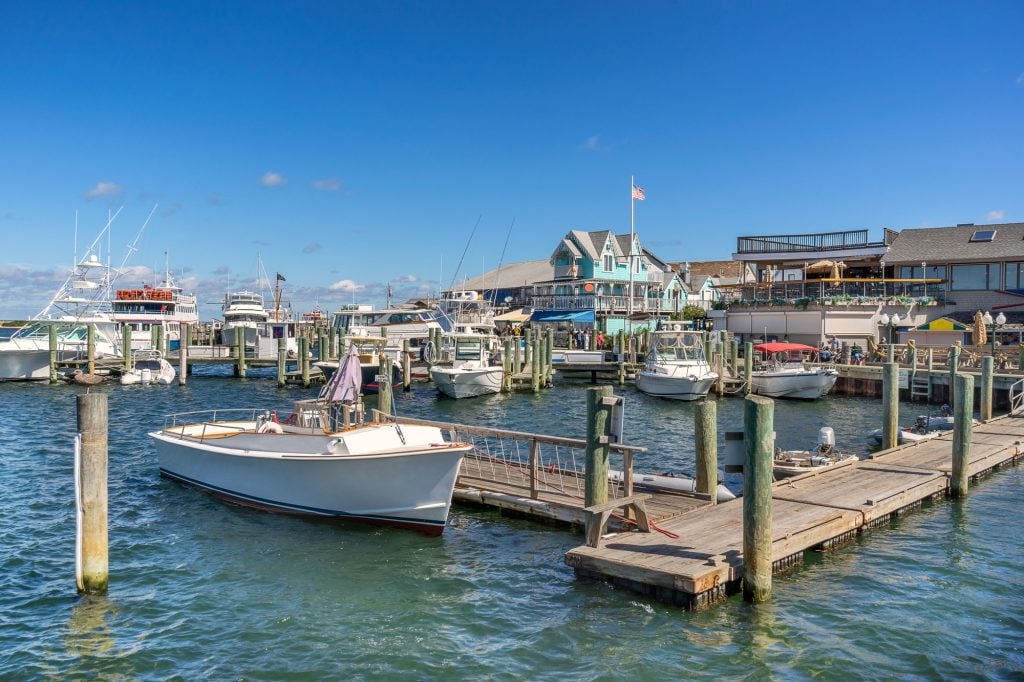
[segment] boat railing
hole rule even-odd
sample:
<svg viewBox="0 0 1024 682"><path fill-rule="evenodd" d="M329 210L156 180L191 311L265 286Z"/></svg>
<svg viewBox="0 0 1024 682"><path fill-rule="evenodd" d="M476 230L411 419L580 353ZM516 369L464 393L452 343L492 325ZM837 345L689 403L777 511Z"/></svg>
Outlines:
<svg viewBox="0 0 1024 682"><path fill-rule="evenodd" d="M1024 409L1024 378L1011 385L1009 390L1010 408L1010 414L1015 415L1020 414Z"/></svg>
<svg viewBox="0 0 1024 682"><path fill-rule="evenodd" d="M164 430L198 424L208 424L220 422L217 426L218 431L231 430L231 426L222 422L255 422L263 410L255 408L221 408L177 413L166 415L164 423ZM205 428L199 436L200 440L204 437L206 432ZM186 435L182 429L181 436ZM238 430L244 430L240 426Z"/></svg>
<svg viewBox="0 0 1024 682"><path fill-rule="evenodd" d="M492 488L532 499L574 501L582 505L584 499L586 450L587 444L585 440L395 416L373 411L373 420L437 427L446 432L451 440L469 443L474 448L464 459L460 472L460 481L469 486L487 484ZM609 500L633 495L633 464L635 455L645 452L646 448L613 443L609 445L610 453L609 469L621 472L609 482Z"/></svg>

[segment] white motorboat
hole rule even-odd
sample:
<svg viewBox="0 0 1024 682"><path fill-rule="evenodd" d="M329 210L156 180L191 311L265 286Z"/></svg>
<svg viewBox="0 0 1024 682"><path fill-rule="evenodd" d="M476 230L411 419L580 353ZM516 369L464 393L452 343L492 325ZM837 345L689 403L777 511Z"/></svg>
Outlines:
<svg viewBox="0 0 1024 682"><path fill-rule="evenodd" d="M156 287L147 285L137 289L117 289L112 304L112 318L118 325L127 324L130 332L131 350L150 349L153 344L152 328L158 326L163 326L168 348L181 340L180 324L197 324L199 320L196 298L194 294L187 294L175 284L165 263L164 282Z"/></svg>
<svg viewBox="0 0 1024 682"><path fill-rule="evenodd" d="M374 310L371 306L358 304L342 307L333 314L331 325L336 333L342 333L346 336L386 336L390 343L401 345L402 341L409 340L411 346L418 351L421 343L426 340L435 329L444 330L429 310L414 308L401 308Z"/></svg>
<svg viewBox="0 0 1024 682"><path fill-rule="evenodd" d="M86 250L82 258L77 258L69 276L44 309L32 318L31 322L16 332L7 340L0 343L0 381L45 380L49 378L50 329L54 331L56 340L57 362L64 363L85 360L87 356L90 326L94 331L94 355L96 359L120 355L120 334L111 316L110 292L119 272L100 259L99 250L111 227L115 213Z"/></svg>
<svg viewBox="0 0 1024 682"><path fill-rule="evenodd" d="M359 360L361 372L361 393L366 394L378 393L379 389L378 379L380 364L380 356L385 355L392 360L392 372L391 381L393 386L402 384L402 377L401 348L387 346L388 339L384 337L358 336L347 337L351 349L354 348ZM332 377L339 367L339 361L331 360L319 360L312 363L313 366L320 369L328 380Z"/></svg>
<svg viewBox="0 0 1024 682"><path fill-rule="evenodd" d="M753 371L751 377L751 391L759 395L775 398L817 399L828 393L834 385L838 377L838 372L834 367L816 366L807 367L804 362L812 355L818 352L816 348L802 344L783 342L772 342L754 346L754 350L767 356L767 360L761 363L760 368Z"/></svg>
<svg viewBox="0 0 1024 682"><path fill-rule="evenodd" d="M819 430L817 447L810 450L779 450L775 453L773 463L773 474L776 479L792 477L801 474L823 469L840 462L858 458L856 454L839 452L835 448L834 430L829 427L823 427Z"/></svg>
<svg viewBox="0 0 1024 682"><path fill-rule="evenodd" d="M503 374L503 367L490 365L490 344L493 337L481 335L450 335L449 338L453 365L449 366L434 365L429 370L430 377L441 393L453 398L466 398L498 393L501 389Z"/></svg>
<svg viewBox="0 0 1024 682"><path fill-rule="evenodd" d="M938 415L921 415L917 416L913 425L909 427L900 427L897 436L897 443L900 444L917 442L934 438L953 429L954 425L954 419L951 413L951 408L947 405L943 405ZM868 436L869 442L877 446L883 445L883 429L875 429Z"/></svg>
<svg viewBox="0 0 1024 682"><path fill-rule="evenodd" d="M162 355L160 351L144 349L133 352L132 369L122 375L119 382L123 385L148 384L170 385L176 377L176 370Z"/></svg>
<svg viewBox="0 0 1024 682"><path fill-rule="evenodd" d="M651 347L642 370L637 373L636 383L637 389L651 396L678 400L691 401L705 397L718 376L710 367L704 354L703 333L676 329L651 332Z"/></svg>
<svg viewBox="0 0 1024 682"><path fill-rule="evenodd" d="M320 517L332 517L413 529L431 535L440 535L445 527L455 483L462 459L472 446L464 442L446 441L439 427L382 423L350 425L353 410L360 415L358 358L351 354L318 399L295 402L295 411L286 418L269 411L245 410L224 410L170 416L164 428L151 433L158 455L161 475L236 503L271 511Z"/></svg>
<svg viewBox="0 0 1024 682"><path fill-rule="evenodd" d="M662 492L673 492L696 493L696 482L694 478L669 472L664 472L659 474L641 473L633 473L633 487ZM723 484L718 484L716 492L717 502L723 502L735 499L736 495ZM609 481L615 483L623 483L623 472L618 470L609 470Z"/></svg>

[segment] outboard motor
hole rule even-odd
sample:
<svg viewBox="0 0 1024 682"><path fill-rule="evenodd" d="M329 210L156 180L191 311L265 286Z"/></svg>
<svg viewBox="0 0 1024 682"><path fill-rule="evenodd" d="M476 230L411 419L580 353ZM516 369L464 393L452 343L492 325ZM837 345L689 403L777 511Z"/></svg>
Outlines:
<svg viewBox="0 0 1024 682"><path fill-rule="evenodd" d="M834 430L830 427L820 427L818 434L818 449L819 453L828 454L833 451L835 444Z"/></svg>

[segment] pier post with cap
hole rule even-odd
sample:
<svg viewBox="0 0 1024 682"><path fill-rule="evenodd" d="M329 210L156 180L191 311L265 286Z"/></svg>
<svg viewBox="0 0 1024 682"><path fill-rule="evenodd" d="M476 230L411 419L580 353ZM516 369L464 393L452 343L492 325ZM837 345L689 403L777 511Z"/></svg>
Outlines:
<svg viewBox="0 0 1024 682"><path fill-rule="evenodd" d="M512 346L513 342L511 338L505 338L504 342L502 358L503 373L502 382L502 392L508 392L511 390L511 377L513 365Z"/></svg>
<svg viewBox="0 0 1024 682"><path fill-rule="evenodd" d="M994 358L990 356L982 358L981 386L980 397L980 418L983 422L987 422L991 420L993 416L993 399L994 377Z"/></svg>
<svg viewBox="0 0 1024 682"><path fill-rule="evenodd" d="M743 560L744 564L743 587L744 599L755 603L767 601L771 597L772 580L772 486L774 401L768 398L753 395L745 397L744 427L744 444L745 450L743 480Z"/></svg>
<svg viewBox="0 0 1024 682"><path fill-rule="evenodd" d="M745 342L744 347L744 370L745 392L749 396L752 392L753 350L753 342Z"/></svg>
<svg viewBox="0 0 1024 682"><path fill-rule="evenodd" d="M883 397L883 408L882 449L890 449L896 447L898 440L899 428L898 423L899 409L898 405L899 389L898 379L899 365L894 362L888 362L883 365L882 377Z"/></svg>
<svg viewBox="0 0 1024 682"><path fill-rule="evenodd" d="M584 508L608 502L608 480L612 407L608 398L612 398L613 392L610 386L587 388L587 431L585 469Z"/></svg>
<svg viewBox="0 0 1024 682"><path fill-rule="evenodd" d="M948 396L950 402L955 402L955 377L958 371L959 359L961 350L959 345L955 344L950 347L948 355L948 368L949 372L948 381Z"/></svg>
<svg viewBox="0 0 1024 682"><path fill-rule="evenodd" d="M125 375L132 370L132 332L129 323L121 323L120 327L121 335L122 359L122 371Z"/></svg>
<svg viewBox="0 0 1024 682"><path fill-rule="evenodd" d="M309 340L304 336L298 340L299 365L301 374L302 387L307 388L310 386L310 373L309 350Z"/></svg>
<svg viewBox="0 0 1024 682"><path fill-rule="evenodd" d="M407 391L411 390L411 368L410 347L410 343L409 339L403 339L402 346L402 377L403 390Z"/></svg>
<svg viewBox="0 0 1024 682"><path fill-rule="evenodd" d="M96 345L96 327L95 323L88 323L87 328L87 371L90 375L95 373Z"/></svg>
<svg viewBox="0 0 1024 682"><path fill-rule="evenodd" d="M379 356L378 368L379 376L377 377L378 389L378 408L380 412L386 415L390 415L392 411L391 372L391 363L389 358L382 353Z"/></svg>
<svg viewBox="0 0 1024 682"><path fill-rule="evenodd" d="M696 492L709 494L711 504L717 504L718 471L717 452L717 405L715 401L705 399L697 403L695 419L696 459Z"/></svg>
<svg viewBox="0 0 1024 682"><path fill-rule="evenodd" d="M955 497L963 497L967 495L969 478L969 467L973 429L973 409L974 377L970 374L956 374L955 395L953 406L954 414L952 461L951 494Z"/></svg>
<svg viewBox="0 0 1024 682"><path fill-rule="evenodd" d="M107 490L108 466L108 399L105 393L89 393L77 395L77 426L79 437L79 462L76 485L79 519L76 564L76 582L79 593L104 594L108 587L108 513Z"/></svg>
<svg viewBox="0 0 1024 682"><path fill-rule="evenodd" d="M531 386L531 390L535 393L539 392L540 386L540 381L539 377L540 371L540 364L539 339L533 339L530 347Z"/></svg>
<svg viewBox="0 0 1024 682"><path fill-rule="evenodd" d="M49 383L54 384L58 382L58 374L57 370L58 356L57 325L51 322L48 326L49 372Z"/></svg>
<svg viewBox="0 0 1024 682"><path fill-rule="evenodd" d="M283 337L278 338L277 351L277 387L283 387L286 385L287 373L287 339Z"/></svg>
<svg viewBox="0 0 1024 682"><path fill-rule="evenodd" d="M547 339L547 343L545 353L545 385L552 386L553 365L554 328L548 330Z"/></svg>
<svg viewBox="0 0 1024 682"><path fill-rule="evenodd" d="M178 382L180 386L186 385L188 368L188 348L191 332L191 325L188 323L180 323L179 328L179 359Z"/></svg>

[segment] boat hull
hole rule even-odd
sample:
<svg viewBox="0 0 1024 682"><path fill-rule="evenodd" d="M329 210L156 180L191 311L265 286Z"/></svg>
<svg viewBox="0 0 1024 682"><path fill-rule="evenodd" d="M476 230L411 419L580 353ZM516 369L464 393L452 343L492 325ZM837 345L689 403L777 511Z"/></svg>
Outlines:
<svg viewBox="0 0 1024 682"><path fill-rule="evenodd" d="M392 424L364 428L342 434L312 435L245 432L222 438L191 439L172 429L151 433L158 455L161 475L242 505L275 512L318 517L344 518L368 523L414 529L429 535L439 535L444 530L459 466L468 446L443 442L439 429L403 425L404 445ZM358 439L365 430L376 430L374 448L393 442L394 451L375 451L369 454L334 453L340 441ZM254 429L254 422L239 424L238 429ZM230 440L230 448L219 445Z"/></svg>
<svg viewBox="0 0 1024 682"><path fill-rule="evenodd" d="M636 380L637 389L648 395L661 398L686 401L694 401L705 397L716 379L713 375L695 379L683 376L672 376L643 370L637 373Z"/></svg>
<svg viewBox="0 0 1024 682"><path fill-rule="evenodd" d="M503 371L501 367L474 368L460 368L432 367L429 375L439 391L443 394L457 399L500 393Z"/></svg>
<svg viewBox="0 0 1024 682"><path fill-rule="evenodd" d="M752 391L759 395L776 398L817 399L828 393L834 385L838 377L838 373L834 370L821 370L784 370L776 372L754 373L751 379Z"/></svg>

